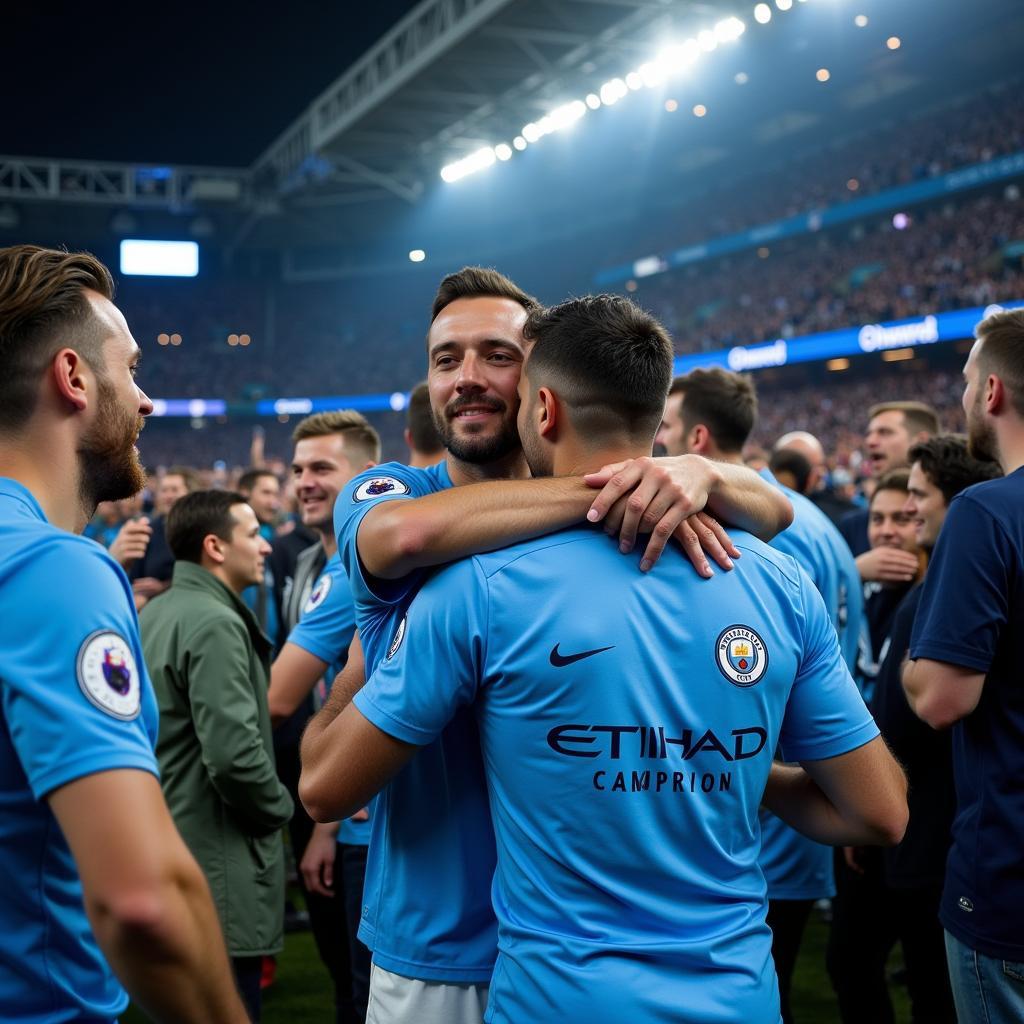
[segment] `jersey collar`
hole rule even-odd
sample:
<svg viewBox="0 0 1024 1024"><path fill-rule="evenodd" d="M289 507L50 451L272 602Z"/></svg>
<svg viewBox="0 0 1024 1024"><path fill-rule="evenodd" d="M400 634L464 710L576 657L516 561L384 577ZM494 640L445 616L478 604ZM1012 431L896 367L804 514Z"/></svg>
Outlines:
<svg viewBox="0 0 1024 1024"><path fill-rule="evenodd" d="M11 498L25 509L32 517L44 522L48 521L42 508L35 496L20 482L12 478L0 477L0 497Z"/></svg>

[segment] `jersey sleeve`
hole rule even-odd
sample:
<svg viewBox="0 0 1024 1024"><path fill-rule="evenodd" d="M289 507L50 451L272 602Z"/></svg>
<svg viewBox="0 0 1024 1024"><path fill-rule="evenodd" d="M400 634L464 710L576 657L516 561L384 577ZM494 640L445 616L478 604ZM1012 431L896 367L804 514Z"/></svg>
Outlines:
<svg viewBox="0 0 1024 1024"><path fill-rule="evenodd" d="M929 565L911 640L910 655L913 659L925 658L986 672L991 666L998 640L1008 621L1010 585L1009 574L1019 557L1001 525L983 505L970 495L953 498Z"/></svg>
<svg viewBox="0 0 1024 1024"><path fill-rule="evenodd" d="M359 556L357 543L359 527L368 513L383 502L412 499L432 493L433 489L423 473L398 463L388 463L363 472L352 478L339 496L334 509L334 525L342 564L348 576L357 610L382 604L391 605L398 603L420 583L423 574L414 573L400 580L380 580L365 572Z"/></svg>
<svg viewBox="0 0 1024 1024"><path fill-rule="evenodd" d="M354 699L356 707L367 719L383 731L404 742L425 745L437 738L459 708L473 702L480 684L486 653L488 605L486 579L473 559L451 565L429 580L417 594L393 637L387 654Z"/></svg>
<svg viewBox="0 0 1024 1024"><path fill-rule="evenodd" d="M836 633L820 595L805 573L800 569L799 596L804 649L787 705L780 736L782 755L786 761L821 760L850 752L873 739L879 732L844 661Z"/></svg>
<svg viewBox="0 0 1024 1024"><path fill-rule="evenodd" d="M18 597L4 609L4 650L0 656L4 718L32 793L37 799L78 778L106 770L137 769L158 774L151 736L143 712L143 701L153 701L142 655L136 615L126 577L101 547L87 541L69 537L65 542L51 542L27 560L4 590Z"/></svg>
<svg viewBox="0 0 1024 1024"><path fill-rule="evenodd" d="M324 579L330 579L329 588L323 599L310 609L308 602L298 623L288 636L287 641L305 650L329 666L344 660L355 631L355 613L352 595L346 574L338 561L327 567L314 588L313 595L324 586Z"/></svg>

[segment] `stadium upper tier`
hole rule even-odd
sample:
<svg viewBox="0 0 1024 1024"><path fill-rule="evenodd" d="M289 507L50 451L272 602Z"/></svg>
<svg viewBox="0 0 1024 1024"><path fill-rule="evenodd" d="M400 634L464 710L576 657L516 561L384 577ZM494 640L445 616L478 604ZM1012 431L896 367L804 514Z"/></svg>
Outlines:
<svg viewBox="0 0 1024 1024"><path fill-rule="evenodd" d="M876 323L1023 298L1024 203L1013 185L1004 195L980 195L960 204L910 214L902 231L888 217L843 231L791 239L761 254L747 253L641 281L632 297L661 317L673 335L678 353L704 352L871 323ZM357 299L340 299L336 286L319 284L278 287L270 308L260 287L239 284L230 286L195 281L153 284L127 283L119 295L130 324L146 355L142 379L155 398L216 397L234 402L293 396L383 393L408 390L425 373L426 300L411 306L409 298L379 286ZM245 333L252 344L229 344ZM181 345L165 343L180 334ZM552 302L562 296L540 294Z"/></svg>
<svg viewBox="0 0 1024 1024"><path fill-rule="evenodd" d="M941 104L926 113L874 126L870 135L861 134L801 156L788 153L781 163L756 164L745 175L730 174L725 185L715 185L715 175L707 174L708 186L684 200L666 204L665 216L657 219L637 242L634 238L613 239L603 247L607 270L596 275L597 281L624 281L633 275L634 261L657 253L669 258L674 251L686 252L696 262L704 248L714 252L716 239L730 239L802 214L831 210L938 178L955 171L1024 152L1024 110L1019 102L1021 81L1000 84L977 96Z"/></svg>

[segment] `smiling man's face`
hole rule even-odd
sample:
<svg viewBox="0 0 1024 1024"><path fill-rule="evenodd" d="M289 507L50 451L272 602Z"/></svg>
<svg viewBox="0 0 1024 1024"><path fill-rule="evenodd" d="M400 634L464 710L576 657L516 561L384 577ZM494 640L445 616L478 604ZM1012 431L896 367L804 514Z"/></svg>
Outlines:
<svg viewBox="0 0 1024 1024"><path fill-rule="evenodd" d="M528 313L518 302L503 298L477 297L454 300L442 310L432 324L428 336L428 384L434 418L445 447L455 458L470 464L484 464L503 458L520 448L516 422L519 401L517 389L525 355L522 330Z"/></svg>

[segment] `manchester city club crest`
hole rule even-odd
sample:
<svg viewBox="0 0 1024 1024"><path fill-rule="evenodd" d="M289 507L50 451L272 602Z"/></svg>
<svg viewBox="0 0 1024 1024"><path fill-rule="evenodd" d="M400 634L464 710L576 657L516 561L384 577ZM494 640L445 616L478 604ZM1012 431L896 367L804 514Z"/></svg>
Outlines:
<svg viewBox="0 0 1024 1024"><path fill-rule="evenodd" d="M309 596L303 609L303 614L307 614L313 611L323 603L331 589L333 582L331 575L325 573L318 581Z"/></svg>
<svg viewBox="0 0 1024 1024"><path fill-rule="evenodd" d="M729 681L740 687L746 688L755 685L763 677L768 666L768 655L763 639L752 629L743 625L734 625L721 632L716 643L716 660L719 668Z"/></svg>
<svg viewBox="0 0 1024 1024"><path fill-rule="evenodd" d="M354 492L353 500L357 502L372 500L387 495L403 495L409 493L409 487L402 481L393 477L378 477L363 482Z"/></svg>
<svg viewBox="0 0 1024 1024"><path fill-rule="evenodd" d="M117 718L128 720L134 719L140 711L140 679L138 669L130 647L125 639L115 632L104 630L91 634L81 645L77 659L77 676L80 688L89 701L99 709Z"/></svg>

